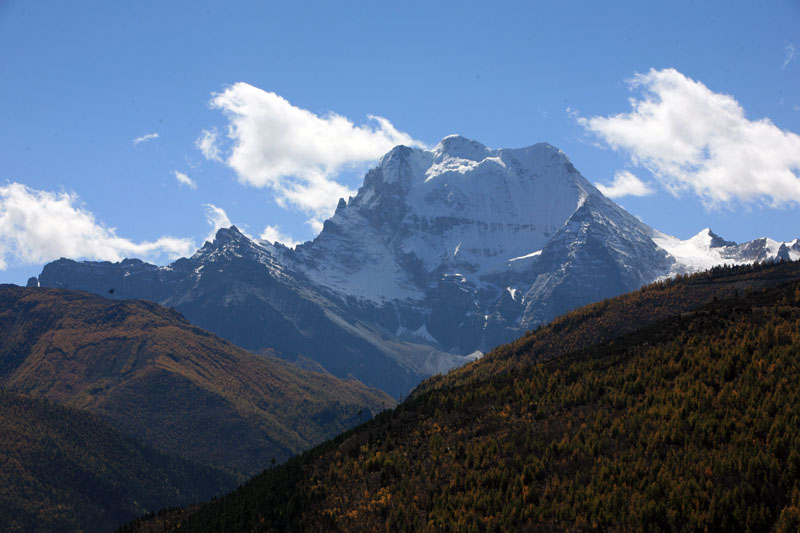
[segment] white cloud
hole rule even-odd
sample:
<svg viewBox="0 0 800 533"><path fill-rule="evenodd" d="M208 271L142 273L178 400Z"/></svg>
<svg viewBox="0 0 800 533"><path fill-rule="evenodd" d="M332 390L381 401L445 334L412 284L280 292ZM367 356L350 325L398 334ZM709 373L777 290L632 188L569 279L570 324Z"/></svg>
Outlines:
<svg viewBox="0 0 800 533"><path fill-rule="evenodd" d="M126 257L137 257L153 259L166 255L170 259L187 255L195 246L191 240L171 237L162 237L155 241L136 243L116 235L116 229L105 227L96 221L94 215L82 207L76 195L64 192L58 193L35 190L19 183L11 183L0 187L0 270L6 269L10 265L38 264L64 257L118 261Z"/></svg>
<svg viewBox="0 0 800 533"><path fill-rule="evenodd" d="M225 211L221 208L209 203L204 206L206 210L206 220L211 227L211 231L205 240L211 242L213 242L215 236L218 230L222 228L227 228L233 225Z"/></svg>
<svg viewBox="0 0 800 533"><path fill-rule="evenodd" d="M279 242L291 248L293 248L302 242L294 239L289 235L282 233L279 226L273 226L267 225L259 238L273 243L275 242Z"/></svg>
<svg viewBox="0 0 800 533"><path fill-rule="evenodd" d="M610 198L617 198L627 196L646 196L654 193L654 190L629 171L621 171L615 173L614 179L611 185L607 186L597 183L595 185L604 195Z"/></svg>
<svg viewBox="0 0 800 533"><path fill-rule="evenodd" d="M321 227L321 220L333 214L338 199L354 195L355 191L336 181L336 177L343 168L378 159L396 145L422 146L421 142L398 130L385 118L369 115L369 119L376 124L356 126L345 117L332 113L322 116L294 106L277 94L240 82L213 96L210 106L223 111L229 121L228 134L230 147L225 151L216 132L204 130L196 143L207 159L222 160L236 172L241 182L256 187L269 188L275 193L276 201L283 207L296 207L310 216L309 222L316 227Z"/></svg>
<svg viewBox="0 0 800 533"><path fill-rule="evenodd" d="M782 65L782 69L786 69L790 62L794 60L797 55L797 51L795 45L792 43L788 43L785 47L784 51L785 55L784 61Z"/></svg>
<svg viewBox="0 0 800 533"><path fill-rule="evenodd" d="M208 130L203 129L200 136L195 142L195 146L199 149L206 159L222 162L221 150L218 146L218 133L216 129Z"/></svg>
<svg viewBox="0 0 800 533"><path fill-rule="evenodd" d="M176 179L179 183L187 186L192 189L197 189L196 182L189 177L184 173L180 172L176 170L173 170L173 173Z"/></svg>
<svg viewBox="0 0 800 533"><path fill-rule="evenodd" d="M674 69L651 70L647 73L636 75L631 81L631 89L641 89L642 99L631 98L632 112L606 117L577 118L581 125L598 136L614 149L626 152L633 163L649 170L673 194L692 190L709 208L734 203L763 203L774 206L800 203L800 136L792 132L781 130L768 119L753 121L747 119L742 107L732 96L712 92L703 84L688 78Z"/></svg>
<svg viewBox="0 0 800 533"><path fill-rule="evenodd" d="M150 140L155 139L159 137L159 133L150 133L145 135L138 137L133 140L133 145L137 145L143 142L146 142Z"/></svg>

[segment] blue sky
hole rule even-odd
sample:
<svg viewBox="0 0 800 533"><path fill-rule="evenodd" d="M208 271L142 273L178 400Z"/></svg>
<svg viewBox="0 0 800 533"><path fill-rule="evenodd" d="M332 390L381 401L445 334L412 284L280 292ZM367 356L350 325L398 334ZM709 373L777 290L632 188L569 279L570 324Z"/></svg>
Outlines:
<svg viewBox="0 0 800 533"><path fill-rule="evenodd" d="M432 146L449 133L459 133L495 148L527 146L544 140L562 149L589 181L606 185L621 177L619 192L649 193L615 198L622 206L659 230L685 239L707 226L728 240L743 241L766 235L782 241L800 237L800 149L800 2L420 2L32 2L1 0L0 11L0 141L0 282L22 283L60 255L114 259L138 255L163 264L170 254L192 253L218 224L232 221L249 233L302 241L312 238L324 214L335 207L338 192L357 189L364 171L396 140Z"/></svg>

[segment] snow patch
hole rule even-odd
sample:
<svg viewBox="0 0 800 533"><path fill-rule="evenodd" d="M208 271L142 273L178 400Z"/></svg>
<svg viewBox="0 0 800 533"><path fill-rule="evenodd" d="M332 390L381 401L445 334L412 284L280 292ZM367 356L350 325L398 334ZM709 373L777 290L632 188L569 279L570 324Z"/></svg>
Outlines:
<svg viewBox="0 0 800 533"><path fill-rule="evenodd" d="M420 327L412 331L402 326L398 327L396 333L395 331L395 336L403 338L414 338L421 339L438 345L438 341L428 332L427 327L425 322Z"/></svg>
<svg viewBox="0 0 800 533"><path fill-rule="evenodd" d="M528 259L541 255L542 251L541 249L522 256L516 257L509 259L509 262L513 262L521 260Z"/></svg>

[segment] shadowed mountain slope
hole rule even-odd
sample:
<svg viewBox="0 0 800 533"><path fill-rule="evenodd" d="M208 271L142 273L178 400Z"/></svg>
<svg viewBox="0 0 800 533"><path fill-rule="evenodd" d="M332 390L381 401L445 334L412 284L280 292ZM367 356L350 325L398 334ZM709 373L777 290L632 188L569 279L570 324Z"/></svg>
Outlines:
<svg viewBox="0 0 800 533"><path fill-rule="evenodd" d="M159 452L124 435L93 415L47 401L0 390L0 528L4 531L108 531L146 512L168 506L185 505L204 500L236 487L240 479L233 474Z"/></svg>
<svg viewBox="0 0 800 533"><path fill-rule="evenodd" d="M550 359L586 348L636 331L663 319L688 312L721 299L732 298L752 291L765 289L800 279L800 261L771 264L728 266L722 266L688 276L680 275L673 279L653 283L637 291L587 305L558 317L551 323L531 331L514 342L499 347L480 363L454 370L446 376L437 376L425 381L414 391L417 395L443 385L454 386L462 382L473 383L479 379L492 379L498 375L513 372L536 362Z"/></svg>
<svg viewBox="0 0 800 533"><path fill-rule="evenodd" d="M176 309L194 324L214 332L237 345L255 352L270 349L289 360L306 357L314 360L336 376L346 379L354 377L370 386L377 386L395 396L403 396L425 376L449 369L464 358L428 346L393 338L385 331L370 324L372 317L370 309L355 315L347 306L306 283L301 275L282 265L273 255L277 249L270 245L268 249L247 238L235 227L219 230L213 242L208 242L190 258L179 259L168 267L158 267L135 260L126 260L119 263L97 262L77 262L64 259L48 264L39 279L43 286L84 290L116 299L143 298Z"/></svg>
<svg viewBox="0 0 800 533"><path fill-rule="evenodd" d="M302 370L282 360L268 355L256 356L186 322L178 312L146 301L113 301L82 292L0 285L0 385L10 390L42 397L99 415L125 434L131 435L163 451L252 474L266 467L275 457L279 462L393 405L393 399L356 381L344 381L327 374Z"/></svg>

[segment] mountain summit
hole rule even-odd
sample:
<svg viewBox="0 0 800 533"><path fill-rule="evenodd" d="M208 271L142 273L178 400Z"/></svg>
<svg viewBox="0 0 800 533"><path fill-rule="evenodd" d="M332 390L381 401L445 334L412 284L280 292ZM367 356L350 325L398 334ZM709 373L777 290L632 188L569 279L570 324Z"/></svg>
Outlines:
<svg viewBox="0 0 800 533"><path fill-rule="evenodd" d="M293 250L276 243L250 240L234 227L221 230L194 255L161 268L130 260L111 264L62 260L46 265L39 279L40 286L84 289L116 298L147 298L176 308L193 322L253 351L270 347L289 359L309 357L339 377L351 376L400 396L426 376L446 371L570 309L633 290L654 280L719 264L800 258L800 240L782 244L767 238L736 245L706 229L686 242L652 229L607 198L577 171L562 151L544 142L520 149L494 149L453 134L430 150L398 146L389 151L366 175L357 196L342 200L317 237Z"/></svg>
<svg viewBox="0 0 800 533"><path fill-rule="evenodd" d="M381 326L398 336L436 342L443 350L461 353L484 350L517 336L521 331L580 304L637 288L669 270L670 257L651 240L652 230L607 199L576 170L564 153L545 142L521 149L494 150L459 136L448 136L430 151L399 146L388 153L366 176L357 196L342 203L316 239L297 248L293 263L315 284L342 297L354 297L375 308L375 316L384 317Z"/></svg>

